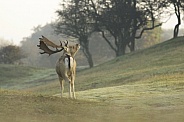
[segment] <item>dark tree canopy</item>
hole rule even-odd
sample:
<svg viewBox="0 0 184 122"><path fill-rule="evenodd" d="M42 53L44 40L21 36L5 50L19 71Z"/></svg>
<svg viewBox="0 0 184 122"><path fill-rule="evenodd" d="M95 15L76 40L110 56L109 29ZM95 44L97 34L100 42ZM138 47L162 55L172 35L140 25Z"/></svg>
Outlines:
<svg viewBox="0 0 184 122"><path fill-rule="evenodd" d="M159 20L158 15L161 13L156 12L162 8L162 7L157 5L159 4L163 4L160 2L160 3L152 1L146 1L126 0L97 0L95 4L93 0L88 0L90 1L89 3L92 9L90 9L91 13L93 13L93 17L95 21L94 26L99 29L95 29L101 33L104 38L110 46L116 53L116 56L120 56L125 54L125 51L127 46L129 47L131 51L134 51L135 47L135 39L137 39L141 38L143 33L147 30L151 30L162 25L161 24L158 20ZM106 37L110 35L114 37L114 44L112 44L108 38Z"/></svg>
<svg viewBox="0 0 184 122"><path fill-rule="evenodd" d="M89 39L90 35L94 32L100 33L104 39L109 45L116 54L118 56L124 55L127 47L132 51L136 50L135 49L135 41L141 38L143 34L147 31L152 30L156 28L161 26L163 22L160 18L164 19L164 16L169 16L173 13L170 10L170 6L173 4L175 8L175 13L179 19L180 17L180 10L183 6L183 0L162 0L158 1L154 0L72 0L68 3L63 5L62 9L57 11L58 15L60 19L56 25L56 29L58 33L63 33L70 36L77 38L83 47L83 51L86 56L91 67L93 66L92 57L89 51ZM174 30L174 34L176 37L179 30L179 26L181 22L178 18L178 23ZM112 40L109 36L114 38L112 42Z"/></svg>
<svg viewBox="0 0 184 122"><path fill-rule="evenodd" d="M12 64L19 60L23 58L25 58L25 56L21 50L19 46L9 45L7 46L5 46L0 49L0 63L8 64Z"/></svg>

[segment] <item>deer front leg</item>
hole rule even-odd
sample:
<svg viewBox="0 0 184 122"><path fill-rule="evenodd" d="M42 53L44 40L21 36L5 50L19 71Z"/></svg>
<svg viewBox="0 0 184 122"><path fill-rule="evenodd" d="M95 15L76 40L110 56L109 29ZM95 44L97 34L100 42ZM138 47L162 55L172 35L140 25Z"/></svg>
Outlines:
<svg viewBox="0 0 184 122"><path fill-rule="evenodd" d="M63 97L64 87L64 82L63 78L59 77L60 85L61 93L61 97Z"/></svg>
<svg viewBox="0 0 184 122"><path fill-rule="evenodd" d="M66 76L65 75L64 80L69 83L69 97L72 98L71 93L71 83L70 79Z"/></svg>
<svg viewBox="0 0 184 122"><path fill-rule="evenodd" d="M74 82L71 83L71 84L73 96L74 99L76 99L75 92Z"/></svg>
<svg viewBox="0 0 184 122"><path fill-rule="evenodd" d="M71 91L71 85L72 87L71 82L70 80L69 85L69 97L72 98Z"/></svg>
<svg viewBox="0 0 184 122"><path fill-rule="evenodd" d="M72 75L71 80L72 94L73 92L73 98L76 99L75 92L74 82L75 78L74 75Z"/></svg>

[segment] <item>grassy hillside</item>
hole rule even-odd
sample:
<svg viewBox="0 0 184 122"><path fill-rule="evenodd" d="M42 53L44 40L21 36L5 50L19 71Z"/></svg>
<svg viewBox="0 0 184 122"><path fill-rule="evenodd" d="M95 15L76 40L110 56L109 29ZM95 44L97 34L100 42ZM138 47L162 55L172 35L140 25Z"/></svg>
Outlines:
<svg viewBox="0 0 184 122"><path fill-rule="evenodd" d="M16 89L14 90L21 89L25 89L30 88L41 85L48 83L50 81L52 81L57 78L56 77L55 70L53 69L38 68L32 67L23 66L11 65L6 65L0 64L0 88L5 89Z"/></svg>
<svg viewBox="0 0 184 122"><path fill-rule="evenodd" d="M63 99L56 97L37 95L32 95L29 93L25 93L13 91L0 90L0 121L3 122L68 122L73 121L78 122L89 121L87 122L100 121L98 122L107 120L108 122L108 117L106 118L107 113L105 111L109 112L111 108L106 105L98 103L79 100L74 100L63 98ZM104 113L101 113L102 110L105 110ZM96 115L94 119L94 116L91 115Z"/></svg>
<svg viewBox="0 0 184 122"><path fill-rule="evenodd" d="M14 83L9 89L14 88L14 89L18 88L22 90L21 92L15 92L3 90L0 90L0 109L2 110L0 113L0 120L10 121L15 118L17 122L24 121L45 121L70 121L109 122L114 121L120 122L124 121L129 122L171 122L175 121L180 122L184 122L184 53L184 37L180 37L176 39L172 39L144 50L140 50L115 59L91 69L84 70L77 73L76 82L76 95L79 100L73 100L67 99L68 94L67 87L68 83L65 83L65 98L52 97L55 96L59 96L60 89L59 88L59 83L53 69L46 70L46 69L29 68L30 72L24 77L21 76L12 80ZM3 88L11 80L5 79L2 83ZM26 87L25 83L30 84ZM34 73L31 71L38 71ZM25 80L18 80L23 79Z"/></svg>
<svg viewBox="0 0 184 122"><path fill-rule="evenodd" d="M182 85L184 83L182 82L175 83L175 81L182 81L184 77L183 75L184 71L184 61L183 63L184 57L183 53L184 51L184 38L182 37L176 39L172 39L165 42L144 50L137 51L115 59L91 69L88 69L77 73L76 82L76 91L82 91L90 89L94 89L108 87L123 85L127 84L142 83L144 82L149 83L160 83L157 81L164 81L171 85L171 83L176 84ZM38 93L47 94L51 95L59 92L59 84L57 80L56 80L50 84L47 84L43 86L35 87L30 91L37 91ZM48 92L48 89L52 90L52 92Z"/></svg>

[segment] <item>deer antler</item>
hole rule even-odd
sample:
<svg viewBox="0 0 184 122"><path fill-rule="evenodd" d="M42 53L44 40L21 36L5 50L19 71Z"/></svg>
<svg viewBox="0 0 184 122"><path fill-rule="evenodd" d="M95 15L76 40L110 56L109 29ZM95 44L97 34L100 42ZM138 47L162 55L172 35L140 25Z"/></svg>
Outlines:
<svg viewBox="0 0 184 122"><path fill-rule="evenodd" d="M52 54L59 52L61 52L64 48L63 49L62 44L60 41L61 45L60 46L56 45L52 42L48 40L48 39L43 36L41 36L43 37L38 39L40 39L39 43L40 41L40 45L37 45L40 49L44 51L45 52L40 52L40 54L45 54L45 53L49 54L49 56ZM48 45L48 43L49 41L49 44L52 44L50 45L49 46L53 45L51 46L53 46L57 49L54 51L48 48L47 44ZM58 47L62 48L59 50L57 48ZM47 39L47 41L42 41L46 39Z"/></svg>
<svg viewBox="0 0 184 122"><path fill-rule="evenodd" d="M47 38L42 35L42 38L39 38L41 42L42 41L48 46L50 46L54 48L62 48L62 45L57 45L51 41L47 39ZM61 42L60 41L60 43L61 43Z"/></svg>

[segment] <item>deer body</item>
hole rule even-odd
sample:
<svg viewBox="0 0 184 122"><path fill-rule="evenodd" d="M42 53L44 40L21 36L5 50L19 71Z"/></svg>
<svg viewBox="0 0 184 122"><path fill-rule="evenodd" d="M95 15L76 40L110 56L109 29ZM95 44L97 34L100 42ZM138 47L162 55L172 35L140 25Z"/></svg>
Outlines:
<svg viewBox="0 0 184 122"><path fill-rule="evenodd" d="M64 87L64 81L68 82L69 84L69 96L75 98L76 98L75 94L74 83L76 72L76 62L74 58L70 56L69 58L67 55L64 55L60 57L56 64L56 71L58 75L61 87L61 96L63 95ZM69 59L70 57L70 61ZM72 91L72 95L71 93Z"/></svg>
<svg viewBox="0 0 184 122"><path fill-rule="evenodd" d="M59 78L61 91L61 96L63 96L64 86L64 81L68 82L69 84L69 97L72 98L73 96L74 100L76 98L75 93L74 83L75 79L76 71L76 60L74 58L75 54L77 53L80 48L80 45L78 44L76 44L72 46L68 46L68 42L64 44L66 45L64 46L62 46L62 42L60 46L57 46L55 43L53 46L52 43L54 42L50 43L50 41L48 39L43 36L40 39L40 45L37 46L45 52L40 53L42 54L46 53L50 55L58 52L63 51L63 55L59 58L56 64L56 72ZM55 47L57 50L56 51L48 50L48 47L46 46L50 46ZM63 49L59 50L56 48L61 47ZM46 44L45 41L44 43L45 38L47 42ZM47 45L47 44L48 43L52 45L49 45Z"/></svg>

